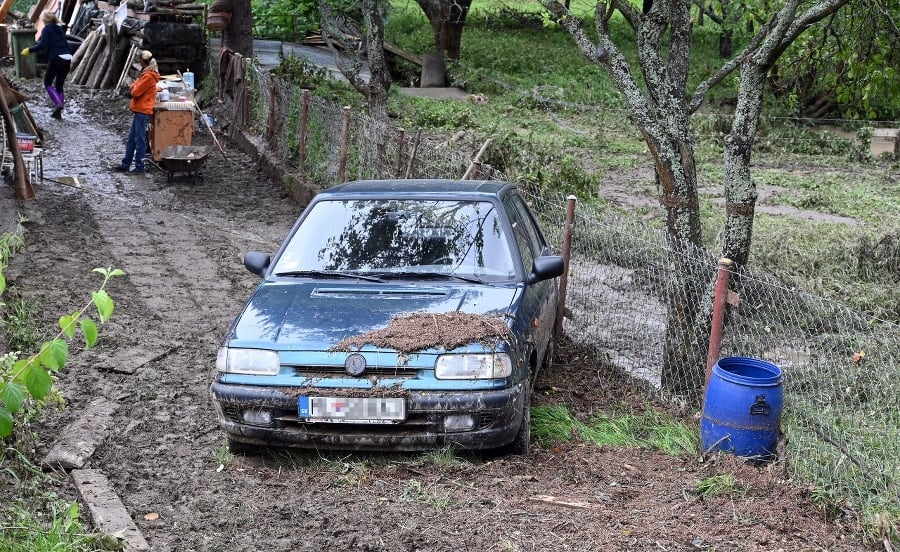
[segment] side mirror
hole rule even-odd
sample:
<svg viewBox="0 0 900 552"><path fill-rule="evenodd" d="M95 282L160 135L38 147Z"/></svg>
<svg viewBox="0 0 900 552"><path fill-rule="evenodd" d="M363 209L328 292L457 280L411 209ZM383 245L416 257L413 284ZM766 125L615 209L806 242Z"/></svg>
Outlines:
<svg viewBox="0 0 900 552"><path fill-rule="evenodd" d="M534 259L533 268L526 281L527 284L531 284L560 276L565 272L565 262L561 256L541 256Z"/></svg>
<svg viewBox="0 0 900 552"><path fill-rule="evenodd" d="M250 251L245 254L243 261L244 266L252 273L263 277L270 263L270 256L264 252L256 251Z"/></svg>

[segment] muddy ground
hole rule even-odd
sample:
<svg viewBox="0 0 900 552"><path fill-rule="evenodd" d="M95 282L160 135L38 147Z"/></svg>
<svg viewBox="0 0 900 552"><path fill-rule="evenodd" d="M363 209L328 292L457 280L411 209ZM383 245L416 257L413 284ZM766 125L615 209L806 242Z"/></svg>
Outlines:
<svg viewBox="0 0 900 552"><path fill-rule="evenodd" d="M10 186L2 185L0 209L21 211L27 218L27 251L14 258L7 275L13 284L40 302L43 327L53 327L59 316L83 305L100 281L91 268L113 266L128 272L108 286L117 308L111 321L101 327L99 346L86 352L75 346L57 384L67 402L64 410L46 412L35 428L41 437L34 458L40 461L66 426L99 397L118 406L111 425L85 467L103 471L153 551L355 550L428 551L489 550L819 550L842 551L866 549L853 535L851 519L830 519L810 500L809 491L787 479L780 463L757 467L728 456L674 458L658 452L570 443L535 446L529 456L469 457L444 465L421 455L283 454L228 458L208 394L219 339L257 281L240 263L247 249L274 250L302 208L263 175L251 158L226 141L227 157L213 151L197 179L176 173L174 180L158 170L135 176L109 171L120 159L130 119L126 99L69 87L69 105L62 121L53 120L45 97L36 81L23 84L31 92L30 109L45 134L44 183L35 183L36 199L14 203ZM642 403L626 386L616 387L573 347L560 347L552 373L541 376L535 404L565 404L580 416L589 417L625 402ZM724 473L734 474L742 492L708 498L697 496L698 481ZM67 473L55 472L60 495L73 499L77 496ZM5 473L0 473L0 497L17 492ZM78 176L79 188L53 182L63 176ZM110 369L137 364L132 375ZM195 142L212 144L206 133L198 131Z"/></svg>

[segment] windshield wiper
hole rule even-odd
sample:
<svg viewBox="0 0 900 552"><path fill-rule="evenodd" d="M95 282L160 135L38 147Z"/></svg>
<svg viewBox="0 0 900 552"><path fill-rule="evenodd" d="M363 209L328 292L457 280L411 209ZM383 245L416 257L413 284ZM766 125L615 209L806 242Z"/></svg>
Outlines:
<svg viewBox="0 0 900 552"><path fill-rule="evenodd" d="M451 273L435 272L427 272L406 271L402 272L392 272L378 273L382 278L389 279L400 279L404 278L415 279L444 279L464 281L469 283L484 284L485 281L476 277L463 276Z"/></svg>
<svg viewBox="0 0 900 552"><path fill-rule="evenodd" d="M336 271L314 270L298 270L296 271L289 271L276 273L275 276L282 277L302 277L306 276L310 277L327 278L356 279L373 282L383 282L382 278L356 273L352 273Z"/></svg>

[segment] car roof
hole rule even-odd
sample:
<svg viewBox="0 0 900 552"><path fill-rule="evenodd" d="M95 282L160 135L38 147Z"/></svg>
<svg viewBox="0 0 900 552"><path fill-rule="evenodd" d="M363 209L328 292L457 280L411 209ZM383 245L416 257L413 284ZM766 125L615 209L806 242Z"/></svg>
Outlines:
<svg viewBox="0 0 900 552"><path fill-rule="evenodd" d="M500 181L435 179L398 179L396 180L365 180L349 182L335 186L319 192L317 199L338 199L333 196L374 196L386 198L394 197L461 196L475 198L500 197L505 190L513 187L511 183Z"/></svg>

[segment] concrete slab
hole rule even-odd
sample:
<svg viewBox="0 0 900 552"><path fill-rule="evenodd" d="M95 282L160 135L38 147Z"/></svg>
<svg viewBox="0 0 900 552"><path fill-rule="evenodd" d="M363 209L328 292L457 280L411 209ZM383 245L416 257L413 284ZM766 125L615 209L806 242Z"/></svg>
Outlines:
<svg viewBox="0 0 900 552"><path fill-rule="evenodd" d="M461 89L453 87L435 87L421 88L401 87L397 89L400 94L413 97L417 97L439 99L457 99L466 100L472 95Z"/></svg>
<svg viewBox="0 0 900 552"><path fill-rule="evenodd" d="M128 374L134 374L140 367L165 357L178 347L178 344L165 350L153 349L147 349L139 347L130 348L121 352L115 356L97 365L98 369Z"/></svg>
<svg viewBox="0 0 900 552"><path fill-rule="evenodd" d="M71 473L77 492L90 511L95 528L105 533L118 536L125 541L127 550L141 552L150 550L150 546L130 516L109 482L100 470L92 469L85 470L73 470Z"/></svg>
<svg viewBox="0 0 900 552"><path fill-rule="evenodd" d="M49 469L55 469L60 468L65 470L81 468L92 455L98 445L105 437L106 432L111 423L112 416L118 408L118 404L108 401L104 398L100 398L93 401L82 413L77 420L70 424L62 431L60 440L56 442L41 462L42 467Z"/></svg>

